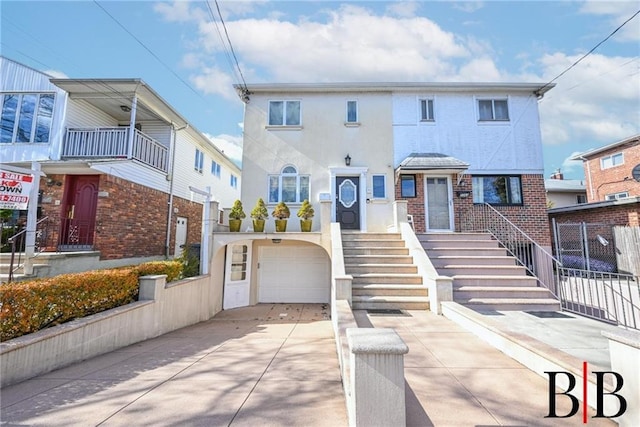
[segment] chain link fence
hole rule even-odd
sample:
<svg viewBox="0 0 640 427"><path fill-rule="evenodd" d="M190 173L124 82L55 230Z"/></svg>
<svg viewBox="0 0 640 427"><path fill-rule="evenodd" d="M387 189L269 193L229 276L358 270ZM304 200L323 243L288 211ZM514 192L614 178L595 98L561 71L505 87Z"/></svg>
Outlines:
<svg viewBox="0 0 640 427"><path fill-rule="evenodd" d="M608 224L588 223L557 223L553 220L554 248L555 255L565 268L614 273L618 272L616 247L613 226Z"/></svg>

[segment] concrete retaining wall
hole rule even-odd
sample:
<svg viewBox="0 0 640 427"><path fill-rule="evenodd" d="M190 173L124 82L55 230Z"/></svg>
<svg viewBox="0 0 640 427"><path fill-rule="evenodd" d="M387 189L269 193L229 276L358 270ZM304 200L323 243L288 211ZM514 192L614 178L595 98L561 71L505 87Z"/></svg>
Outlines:
<svg viewBox="0 0 640 427"><path fill-rule="evenodd" d="M193 324L210 319L221 310L221 291L212 288L209 276L201 276L167 284L165 275L140 277L140 298L137 302L79 319L0 343L0 387L16 383L71 364L86 359L102 354Z"/></svg>

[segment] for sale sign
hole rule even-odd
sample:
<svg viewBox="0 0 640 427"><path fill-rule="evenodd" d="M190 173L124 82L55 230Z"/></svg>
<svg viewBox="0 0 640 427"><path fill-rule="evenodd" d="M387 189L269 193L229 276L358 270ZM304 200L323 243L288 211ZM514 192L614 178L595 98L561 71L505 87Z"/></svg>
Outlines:
<svg viewBox="0 0 640 427"><path fill-rule="evenodd" d="M24 210L28 209L29 196L33 185L33 176L24 174L4 171L0 170L0 209Z"/></svg>

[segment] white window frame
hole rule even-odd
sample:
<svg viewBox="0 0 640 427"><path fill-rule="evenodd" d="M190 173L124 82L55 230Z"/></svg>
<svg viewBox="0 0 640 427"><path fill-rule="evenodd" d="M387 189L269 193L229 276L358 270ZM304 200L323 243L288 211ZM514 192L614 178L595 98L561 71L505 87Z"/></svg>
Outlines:
<svg viewBox="0 0 640 427"><path fill-rule="evenodd" d="M26 144L30 143L45 144L51 142L51 133L53 125L53 116L55 112L55 107L56 97L55 93L48 93L4 93L0 94L0 114L4 115L4 108L6 99L13 96L17 97L17 104L15 112L13 116L13 127L10 141L0 141L0 143L15 143ZM36 98L33 108L29 133L29 141L18 141L18 131L20 127L20 120L22 113L23 101L26 96L35 96ZM51 117L41 114L41 99L45 96L52 97ZM38 134L37 131L40 124L47 128L46 136L46 140L40 141L35 140Z"/></svg>
<svg viewBox="0 0 640 427"><path fill-rule="evenodd" d="M199 173L201 174L203 173L204 157L204 152L196 148L194 162L194 170Z"/></svg>
<svg viewBox="0 0 640 427"><path fill-rule="evenodd" d="M425 97L419 99L418 106L419 122L435 122L435 105L434 98ZM426 113L426 117L423 113L427 112Z"/></svg>
<svg viewBox="0 0 640 427"><path fill-rule="evenodd" d="M300 197L302 187L301 184L301 178L307 178L307 198L311 196L311 188L310 175L299 174L299 169L295 166L290 164L285 166L284 166L279 174L274 174L268 175L267 188L267 196L268 204L276 204L283 200L282 191L283 193L283 178L288 177L295 177L296 181L296 188L295 193L296 197L296 201L285 201L286 203L295 204L303 203L303 198ZM277 200L273 200L271 196L271 179L277 177L278 182L277 193ZM293 168L296 173L285 172L288 168Z"/></svg>
<svg viewBox="0 0 640 427"><path fill-rule="evenodd" d="M238 179L234 174L230 174L230 186L235 189L237 189L238 183Z"/></svg>
<svg viewBox="0 0 640 427"><path fill-rule="evenodd" d="M606 201L610 201L622 199L630 197L629 196L629 192L627 191L623 191L625 192L621 192L609 194L605 195L605 199Z"/></svg>
<svg viewBox="0 0 640 427"><path fill-rule="evenodd" d="M521 175L476 175L472 176L472 186L473 204L480 204L487 203L494 206L524 206L524 194ZM505 197L508 199L504 202L496 202L486 201L484 197L484 179L505 179Z"/></svg>
<svg viewBox="0 0 640 427"><path fill-rule="evenodd" d="M298 128L302 127L302 104L301 100L292 99L288 100L270 100L268 105L267 120L267 127L284 128ZM282 119L282 123L271 123L271 109L273 103L283 103ZM287 109L288 105L294 103L298 103L298 123L292 124L287 124Z"/></svg>
<svg viewBox="0 0 640 427"><path fill-rule="evenodd" d="M387 182L386 178L386 174L372 174L372 182L371 189L372 199L378 200L382 200L387 198L387 193L386 186ZM383 181L383 184L382 188L383 192L382 196L376 196L375 191L375 178L377 177L381 177Z"/></svg>
<svg viewBox="0 0 640 427"><path fill-rule="evenodd" d="M508 97L497 97L493 98L476 98L476 105L478 122L485 123L505 123L510 122L510 112L509 101ZM506 107L507 119L496 119L496 109L495 104L497 101L506 103ZM480 106L481 102L491 102L491 118L481 118L481 110Z"/></svg>
<svg viewBox="0 0 640 427"><path fill-rule="evenodd" d="M602 170L611 168L625 164L624 163L624 152L619 152L614 154L613 154L600 158L600 165ZM616 162L615 158L620 158L620 162Z"/></svg>
<svg viewBox="0 0 640 427"><path fill-rule="evenodd" d="M211 167L211 174L218 178L221 178L221 165L214 160L212 160Z"/></svg>
<svg viewBox="0 0 640 427"><path fill-rule="evenodd" d="M346 110L345 111L345 123L347 124L354 125L359 123L359 119L358 102L357 100L351 99L352 100L347 100L345 106ZM350 107L349 109L350 104L355 106L355 119L353 120L349 120Z"/></svg>

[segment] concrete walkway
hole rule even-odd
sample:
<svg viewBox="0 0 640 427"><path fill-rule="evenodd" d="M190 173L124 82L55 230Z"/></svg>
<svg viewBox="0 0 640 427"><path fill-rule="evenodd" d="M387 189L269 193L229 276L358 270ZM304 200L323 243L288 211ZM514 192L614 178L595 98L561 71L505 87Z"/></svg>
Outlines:
<svg viewBox="0 0 640 427"><path fill-rule="evenodd" d="M256 306L222 312L211 320L46 374L0 390L1 407L0 424L4 426L285 426L347 426L348 422L328 307L310 304L262 304ZM379 315L356 310L355 315L360 327L394 327L409 346L405 361L407 426L494 426L583 425L580 415L565 419L545 419L549 402L547 381L446 318L423 311L409 311L394 315ZM545 326L524 314L510 314L499 317L521 332L545 328L549 331L562 331L557 319L547 319ZM576 322L572 334L579 336L587 329L598 329L601 323L584 319L588 322ZM569 413L570 403L558 397L558 414ZM615 425L612 421L589 418L589 426ZM604 353L591 349L593 357L602 360Z"/></svg>
<svg viewBox="0 0 640 427"><path fill-rule="evenodd" d="M91 359L0 390L1 408L0 418L2 426L325 426L344 426L348 424L332 328L327 309L320 305L296 304L270 304L222 312L211 320Z"/></svg>

